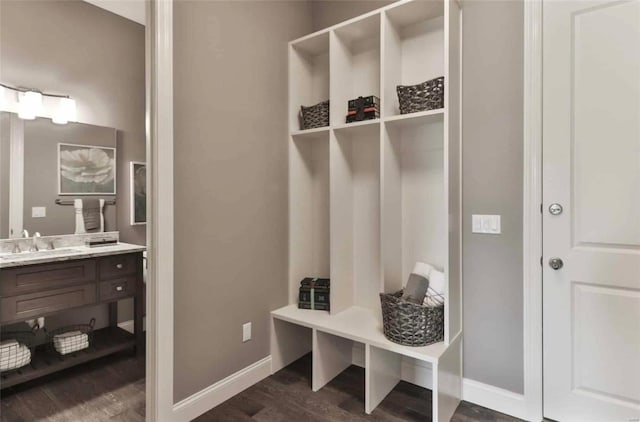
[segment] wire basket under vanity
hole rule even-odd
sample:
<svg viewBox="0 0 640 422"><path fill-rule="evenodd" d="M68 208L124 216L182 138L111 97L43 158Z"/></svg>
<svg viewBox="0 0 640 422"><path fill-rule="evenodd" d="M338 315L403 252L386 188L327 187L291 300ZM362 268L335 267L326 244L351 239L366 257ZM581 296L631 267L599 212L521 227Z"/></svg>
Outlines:
<svg viewBox="0 0 640 422"><path fill-rule="evenodd" d="M89 349L93 343L93 337L95 322L93 317L88 324L78 324L65 326L48 332L47 337L49 347L61 358Z"/></svg>
<svg viewBox="0 0 640 422"><path fill-rule="evenodd" d="M444 305L432 306L427 306L410 302L402 299L403 290L393 293L380 293L384 336L391 341L402 345L419 347L424 346L444 340Z"/></svg>
<svg viewBox="0 0 640 422"><path fill-rule="evenodd" d="M19 371L30 364L35 352L37 325L32 331L12 331L0 333L0 373L4 376Z"/></svg>

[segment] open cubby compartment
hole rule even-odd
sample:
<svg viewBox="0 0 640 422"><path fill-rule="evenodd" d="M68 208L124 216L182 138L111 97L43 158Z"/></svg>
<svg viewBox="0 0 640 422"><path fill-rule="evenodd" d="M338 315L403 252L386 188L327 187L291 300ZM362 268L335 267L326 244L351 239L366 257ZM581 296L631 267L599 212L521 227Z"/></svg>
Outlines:
<svg viewBox="0 0 640 422"><path fill-rule="evenodd" d="M400 114L396 86L401 85L414 85L438 77L445 76L445 42L444 1L417 1L402 3L386 10L383 14L383 97L382 109L385 116L392 116Z"/></svg>
<svg viewBox="0 0 640 422"><path fill-rule="evenodd" d="M364 344L349 339L344 337L331 334L321 330L313 329L313 357L312 380L312 389L315 393L327 384L346 369L353 364L353 359L354 349L360 349L364 348ZM361 390L364 391L364 379ZM362 398L364 399L364 393Z"/></svg>
<svg viewBox="0 0 640 422"><path fill-rule="evenodd" d="M313 345L313 330L305 326L289 322L288 321L271 317L271 363L272 373L279 371L312 351ZM308 311L311 312L322 312L320 311Z"/></svg>
<svg viewBox="0 0 640 422"><path fill-rule="evenodd" d="M348 101L360 97L366 97L372 95L381 97L380 78L380 62L381 26L379 13L358 20L352 21L337 28L331 33L331 126L345 125L348 108Z"/></svg>
<svg viewBox="0 0 640 422"><path fill-rule="evenodd" d="M447 274L448 244L447 205L445 191L445 162L443 120L435 118L397 121L386 123L382 135L383 175L383 213L382 228L384 241L382 247L384 274L384 292L393 292L402 288L417 261L428 263Z"/></svg>
<svg viewBox="0 0 640 422"><path fill-rule="evenodd" d="M335 129L331 141L331 268L332 276L331 299L332 314L340 312L352 306L367 308L379 312L379 295L382 286L380 250L380 123L368 125Z"/></svg>
<svg viewBox="0 0 640 422"><path fill-rule="evenodd" d="M330 278L330 272L329 179L329 131L317 131L291 136L290 140L289 155L289 217L290 221L289 240L289 304L298 304L299 282L306 277Z"/></svg>
<svg viewBox="0 0 640 422"><path fill-rule="evenodd" d="M329 44L329 32L320 32L290 43L289 48L289 103L290 111L289 126L291 133L301 130L299 116L301 106L311 106L330 99Z"/></svg>

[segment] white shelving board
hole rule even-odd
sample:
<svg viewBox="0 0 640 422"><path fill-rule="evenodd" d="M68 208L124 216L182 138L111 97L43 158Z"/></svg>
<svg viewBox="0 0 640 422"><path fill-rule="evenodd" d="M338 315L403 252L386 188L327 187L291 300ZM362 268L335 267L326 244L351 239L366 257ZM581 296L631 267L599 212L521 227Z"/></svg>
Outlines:
<svg viewBox="0 0 640 422"><path fill-rule="evenodd" d="M460 182L461 142L460 138L461 10L457 0L403 0L291 42L289 48L289 305L273 311L271 344L273 372L309 352L313 352L312 388L315 392L352 363L352 348L359 345L365 348L365 411L370 413L399 381L402 356L423 361L432 367L434 421L450 419L461 397L462 324ZM417 348L398 345L385 338L382 329L379 293L400 290L416 261L428 262L446 273L445 341ZM445 76L444 108L400 115L396 90L397 85L413 85L439 76ZM299 281L306 277L331 278L331 312L297 309ZM380 118L346 124L347 100L368 95L380 97ZM299 120L300 105L310 106L330 99L329 126L300 131Z"/></svg>
<svg viewBox="0 0 640 422"><path fill-rule="evenodd" d="M331 315L327 312L298 309L297 305L289 305L270 313L275 318L361 343L370 345L405 356L431 363L436 363L448 348L443 341L424 347L415 347L405 346L391 342L383 335L381 316L371 309L354 306L335 315Z"/></svg>

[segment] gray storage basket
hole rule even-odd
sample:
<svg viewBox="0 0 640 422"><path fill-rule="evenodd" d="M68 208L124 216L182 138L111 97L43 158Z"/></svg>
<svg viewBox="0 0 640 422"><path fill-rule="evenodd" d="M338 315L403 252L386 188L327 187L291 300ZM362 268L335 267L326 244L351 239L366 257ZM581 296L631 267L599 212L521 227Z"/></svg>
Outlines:
<svg viewBox="0 0 640 422"><path fill-rule="evenodd" d="M383 321L383 328L385 336L392 342L407 346L424 346L444 340L444 305L433 307L428 307L421 304L417 304L401 299L403 290L392 294L380 293Z"/></svg>
<svg viewBox="0 0 640 422"><path fill-rule="evenodd" d="M397 85L397 91L399 102L400 113L405 114L417 112L444 108L444 77L438 77L416 85L409 86Z"/></svg>
<svg viewBox="0 0 640 422"><path fill-rule="evenodd" d="M315 105L307 107L305 106L301 106L299 118L300 118L300 126L301 130L323 127L329 126L329 108L330 104L329 99Z"/></svg>

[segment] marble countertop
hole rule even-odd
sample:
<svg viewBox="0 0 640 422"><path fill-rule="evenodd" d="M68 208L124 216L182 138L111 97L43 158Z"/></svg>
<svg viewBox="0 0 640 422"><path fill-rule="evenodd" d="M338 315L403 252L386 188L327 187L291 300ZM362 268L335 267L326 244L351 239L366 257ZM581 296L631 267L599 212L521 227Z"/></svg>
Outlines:
<svg viewBox="0 0 640 422"><path fill-rule="evenodd" d="M126 243L118 243L113 245L93 247L84 246L72 246L51 250L44 250L33 252L26 252L16 253L4 252L0 253L0 268L6 268L37 264L58 262L79 259L122 254L145 251L147 247Z"/></svg>

